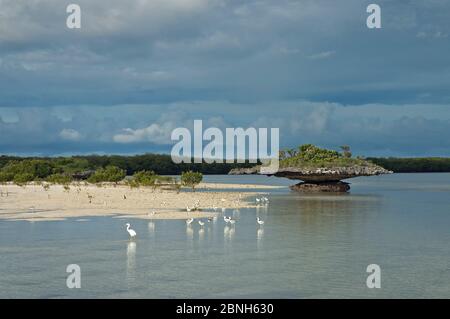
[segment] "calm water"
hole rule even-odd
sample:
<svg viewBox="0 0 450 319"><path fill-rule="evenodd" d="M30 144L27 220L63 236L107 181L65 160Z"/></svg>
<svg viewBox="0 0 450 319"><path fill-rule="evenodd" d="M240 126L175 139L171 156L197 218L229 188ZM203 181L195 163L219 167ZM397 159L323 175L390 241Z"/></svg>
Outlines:
<svg viewBox="0 0 450 319"><path fill-rule="evenodd" d="M270 204L267 208L227 210L226 214L240 218L234 229L226 228L222 219L201 230L198 223L188 230L184 221L160 221L128 220L139 235L135 242L129 242L124 226L125 220L114 218L90 218L86 221L71 220L33 223L0 221L0 298L77 298L81 297L94 298L227 298L231 297L280 298L377 298L382 297L413 298L450 298L450 174L394 174L396 175L353 179L351 193L346 195L303 195L290 192L287 188L270 191ZM207 176L206 181L222 182L290 185L292 181L258 176ZM368 289L366 285L366 266L373 263L380 265L382 276L382 289ZM66 266L73 263L81 265L81 289L66 289ZM261 216L267 223L260 230L255 223L256 216Z"/></svg>

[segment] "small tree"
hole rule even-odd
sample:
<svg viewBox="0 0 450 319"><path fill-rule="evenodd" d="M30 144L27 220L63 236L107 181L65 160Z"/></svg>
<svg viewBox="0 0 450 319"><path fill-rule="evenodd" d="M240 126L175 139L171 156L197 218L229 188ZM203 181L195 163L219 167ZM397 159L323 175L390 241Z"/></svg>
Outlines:
<svg viewBox="0 0 450 319"><path fill-rule="evenodd" d="M157 180L157 176L158 177L153 171L141 171L134 173L133 177L134 183L135 181L138 185L147 186L154 186Z"/></svg>
<svg viewBox="0 0 450 319"><path fill-rule="evenodd" d="M350 151L350 146L346 145L344 145L339 148L341 148L343 152L343 156L346 158L351 158L352 156L351 149Z"/></svg>
<svg viewBox="0 0 450 319"><path fill-rule="evenodd" d="M94 174L89 177L88 181L91 183L112 182L116 183L121 181L125 178L126 174L125 170L120 169L119 167L113 166L108 166L105 168L101 168L97 170Z"/></svg>
<svg viewBox="0 0 450 319"><path fill-rule="evenodd" d="M190 187L192 187L192 190L195 191L195 186L196 186L202 181L203 177L202 173L198 172L188 171L187 172L183 172L181 176L181 181L182 185Z"/></svg>

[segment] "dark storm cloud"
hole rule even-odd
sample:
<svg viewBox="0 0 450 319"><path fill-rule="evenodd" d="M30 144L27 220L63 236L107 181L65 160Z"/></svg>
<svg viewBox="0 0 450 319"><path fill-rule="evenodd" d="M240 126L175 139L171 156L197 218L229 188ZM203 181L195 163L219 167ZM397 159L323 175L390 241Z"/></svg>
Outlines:
<svg viewBox="0 0 450 319"><path fill-rule="evenodd" d="M284 146L313 142L328 146L351 144L357 151L376 154L449 155L444 136L450 136L448 126L450 115L450 20L450 2L446 0L376 1L382 8L382 30L370 30L365 26L366 6L373 1L290 0L256 1L196 0L74 1L82 7L82 29L70 30L65 27L65 3L57 0L0 0L0 152L34 153L89 152L140 152L147 145L148 151L168 149L166 135L174 125L187 125L195 118L235 126L289 124L282 136Z"/></svg>

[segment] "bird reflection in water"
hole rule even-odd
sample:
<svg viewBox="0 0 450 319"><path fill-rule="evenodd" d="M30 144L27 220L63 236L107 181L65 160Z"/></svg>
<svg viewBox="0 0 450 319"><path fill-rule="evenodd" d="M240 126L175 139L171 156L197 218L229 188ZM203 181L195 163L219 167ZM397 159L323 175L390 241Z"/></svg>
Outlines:
<svg viewBox="0 0 450 319"><path fill-rule="evenodd" d="M226 225L224 228L224 238L227 240L232 240L234 236L235 232L235 227Z"/></svg>
<svg viewBox="0 0 450 319"><path fill-rule="evenodd" d="M150 234L154 234L155 232L155 223L154 221L150 221L148 224L148 230Z"/></svg>
<svg viewBox="0 0 450 319"><path fill-rule="evenodd" d="M258 228L257 231L257 247L258 251L263 248L263 242L264 232L264 228Z"/></svg>
<svg viewBox="0 0 450 319"><path fill-rule="evenodd" d="M199 240L200 241L204 240L205 234L205 230L202 228L200 228L198 232L198 236Z"/></svg>
<svg viewBox="0 0 450 319"><path fill-rule="evenodd" d="M127 273L127 281L130 283L134 281L136 277L136 242L134 241L129 241L127 244L127 269L126 267Z"/></svg>
<svg viewBox="0 0 450 319"><path fill-rule="evenodd" d="M191 225L187 225L186 228L186 233L187 239L192 240L193 240L194 234L194 233L193 229Z"/></svg>

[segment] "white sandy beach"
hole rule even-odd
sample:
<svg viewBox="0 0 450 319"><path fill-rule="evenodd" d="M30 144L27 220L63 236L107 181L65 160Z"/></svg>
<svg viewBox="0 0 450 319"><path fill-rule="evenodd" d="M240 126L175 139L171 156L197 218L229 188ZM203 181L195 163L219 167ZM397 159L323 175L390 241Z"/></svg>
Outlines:
<svg viewBox="0 0 450 319"><path fill-rule="evenodd" d="M150 219L170 219L201 218L213 216L221 211L221 208L241 208L254 206L254 197L259 194L249 189L256 189L263 194L265 189L276 188L271 186L257 185L201 183L196 189L208 190L208 192L193 192L189 189L183 189L179 192L168 190L154 189L150 187L132 188L122 185L106 185L101 187L94 185L80 185L72 184L67 192L61 185L52 185L47 191L40 185L29 185L22 187L15 185L0 185L0 219L38 221L60 220L71 217L108 216L126 217ZM200 210L187 212L186 206L193 207L197 202Z"/></svg>

